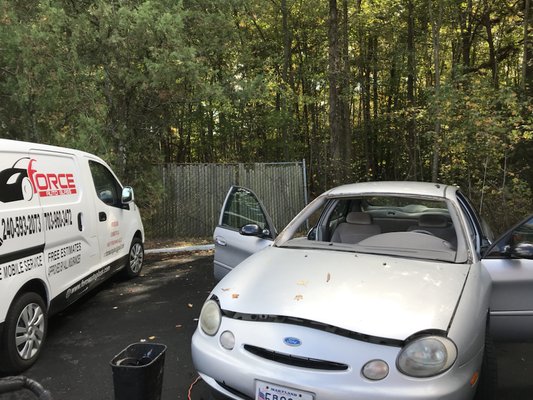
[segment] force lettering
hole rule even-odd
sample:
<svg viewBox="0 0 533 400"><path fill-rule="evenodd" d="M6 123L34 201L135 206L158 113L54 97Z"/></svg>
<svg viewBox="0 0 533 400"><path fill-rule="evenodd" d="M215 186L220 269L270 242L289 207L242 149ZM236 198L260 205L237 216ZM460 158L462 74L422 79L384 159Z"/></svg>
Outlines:
<svg viewBox="0 0 533 400"><path fill-rule="evenodd" d="M34 166L37 160L32 159L29 164L28 169L28 175L35 192L39 194L40 197L55 196L75 194L77 193L76 185L74 177L72 173L43 173L36 170Z"/></svg>

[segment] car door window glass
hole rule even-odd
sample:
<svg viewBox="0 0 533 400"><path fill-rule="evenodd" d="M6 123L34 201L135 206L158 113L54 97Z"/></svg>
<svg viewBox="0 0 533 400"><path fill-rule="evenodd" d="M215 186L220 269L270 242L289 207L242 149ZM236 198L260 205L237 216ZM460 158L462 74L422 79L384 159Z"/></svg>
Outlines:
<svg viewBox="0 0 533 400"><path fill-rule="evenodd" d="M513 240L514 244L525 243L533 244L533 217L517 228L513 233Z"/></svg>
<svg viewBox="0 0 533 400"><path fill-rule="evenodd" d="M106 204L112 206L120 206L121 186L108 168L101 164L93 161L89 161L90 168L97 195L100 200Z"/></svg>
<svg viewBox="0 0 533 400"><path fill-rule="evenodd" d="M520 224L520 225L504 235L489 251L486 258L499 258L503 257L505 258L509 257L518 258L533 258L533 217L529 217L526 221Z"/></svg>
<svg viewBox="0 0 533 400"><path fill-rule="evenodd" d="M245 225L252 224L256 224L262 229L269 229L265 215L257 198L249 191L243 188L237 188L230 194L223 214L222 225L228 227L238 230Z"/></svg>

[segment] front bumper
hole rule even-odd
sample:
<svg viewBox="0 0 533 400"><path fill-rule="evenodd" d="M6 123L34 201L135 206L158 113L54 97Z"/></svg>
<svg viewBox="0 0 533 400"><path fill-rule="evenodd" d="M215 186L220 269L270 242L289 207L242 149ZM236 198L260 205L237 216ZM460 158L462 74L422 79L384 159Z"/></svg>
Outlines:
<svg viewBox="0 0 533 400"><path fill-rule="evenodd" d="M400 349L397 347L364 342L305 327L264 322L249 322L223 318L220 330L214 337L207 336L198 328L192 339L192 356L195 367L205 382L217 391L232 399L247 400L255 398L255 386L257 380L298 390L313 393L315 400L393 400L427 400L431 399L448 400L471 400L475 393L475 387L471 386L470 381L475 371L479 371L483 352L481 348L476 356L463 365L454 365L450 370L436 377L421 379L407 377L396 370L396 359ZM253 354L245 349L245 345L259 346L277 352L315 360L324 360L347 365L347 369L340 371L328 371L278 363ZM381 381L371 381L362 376L361 369L369 360L382 359L389 365L389 375ZM220 334L227 330L232 331L235 335L235 348L230 351L223 348L219 341ZM298 337L302 344L298 347L288 347L282 340L287 337Z"/></svg>

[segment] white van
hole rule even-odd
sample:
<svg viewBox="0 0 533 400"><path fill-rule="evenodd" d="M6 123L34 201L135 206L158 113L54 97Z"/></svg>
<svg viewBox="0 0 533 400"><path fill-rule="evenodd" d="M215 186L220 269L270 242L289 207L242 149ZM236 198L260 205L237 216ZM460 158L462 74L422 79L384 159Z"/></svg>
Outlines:
<svg viewBox="0 0 533 400"><path fill-rule="evenodd" d="M48 316L66 307L117 271L123 269L131 277L137 276L142 268L144 232L138 208L135 204L132 188L122 186L108 165L98 157L81 151L45 145L0 139L0 370L7 372L20 372L33 364L39 355L46 337Z"/></svg>

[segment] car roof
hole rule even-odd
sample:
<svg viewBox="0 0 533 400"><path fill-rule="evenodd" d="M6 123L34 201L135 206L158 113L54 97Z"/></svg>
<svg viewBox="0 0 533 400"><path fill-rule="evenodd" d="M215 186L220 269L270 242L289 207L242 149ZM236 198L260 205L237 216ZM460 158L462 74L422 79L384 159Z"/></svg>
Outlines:
<svg viewBox="0 0 533 400"><path fill-rule="evenodd" d="M324 194L329 197L336 197L356 195L380 194L391 195L414 195L434 197L447 198L451 193L455 193L458 189L456 186L446 185L438 183L407 181L383 181L379 182L363 182L344 185L334 188Z"/></svg>

